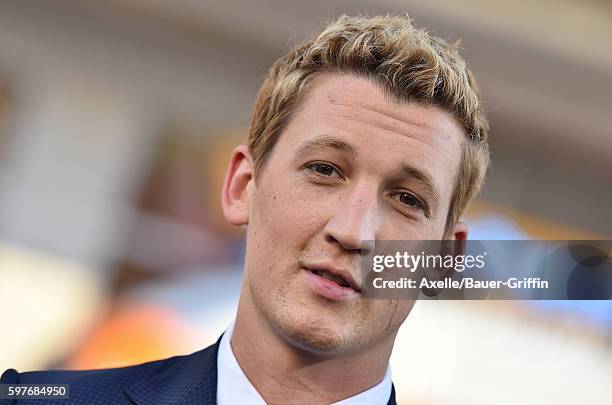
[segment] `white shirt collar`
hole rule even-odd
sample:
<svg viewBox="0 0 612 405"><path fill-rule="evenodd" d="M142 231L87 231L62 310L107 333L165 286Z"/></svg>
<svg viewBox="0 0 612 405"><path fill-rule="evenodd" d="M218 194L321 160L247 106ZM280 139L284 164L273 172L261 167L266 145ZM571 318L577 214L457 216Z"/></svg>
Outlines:
<svg viewBox="0 0 612 405"><path fill-rule="evenodd" d="M219 346L217 364L217 405L239 404L252 405L265 405L265 401L250 382L240 367L234 355L230 342L233 331L234 323L232 322L223 335ZM384 377L380 383L369 389L349 398L342 400L333 405L368 405L379 404L384 405L388 403L392 388L391 370L389 365Z"/></svg>

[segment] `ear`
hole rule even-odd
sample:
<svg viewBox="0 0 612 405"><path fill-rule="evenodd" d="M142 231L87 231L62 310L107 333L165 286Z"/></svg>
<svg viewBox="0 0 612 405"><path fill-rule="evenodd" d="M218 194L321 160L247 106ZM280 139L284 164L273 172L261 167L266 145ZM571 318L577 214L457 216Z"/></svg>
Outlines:
<svg viewBox="0 0 612 405"><path fill-rule="evenodd" d="M223 214L227 221L234 225L240 226L248 224L248 212L250 195L254 181L254 168L252 159L246 145L239 145L233 150L226 173L222 191L222 202Z"/></svg>
<svg viewBox="0 0 612 405"><path fill-rule="evenodd" d="M449 240L454 241L453 243L449 243L448 247L452 251L448 253L456 255L466 255L468 232L468 227L466 223L459 220L454 227L450 236Z"/></svg>
<svg viewBox="0 0 612 405"><path fill-rule="evenodd" d="M463 241L467 240L468 236L468 227L466 223L461 221L458 221L451 232L450 235L449 239L454 240L459 240Z"/></svg>
<svg viewBox="0 0 612 405"><path fill-rule="evenodd" d="M465 255L467 246L468 228L466 222L458 221L445 240L441 241L440 250L439 254L442 256L450 255L454 256L461 255ZM437 268L425 270L425 277L429 280L433 280L437 281L452 277L455 271L453 268ZM422 291L427 297L434 297L440 294L444 289L435 289L423 288Z"/></svg>

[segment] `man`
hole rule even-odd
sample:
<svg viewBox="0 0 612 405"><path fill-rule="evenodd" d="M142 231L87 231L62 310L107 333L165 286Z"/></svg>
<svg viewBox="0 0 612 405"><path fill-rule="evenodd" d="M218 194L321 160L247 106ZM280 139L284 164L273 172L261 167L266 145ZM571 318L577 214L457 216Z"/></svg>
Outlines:
<svg viewBox="0 0 612 405"><path fill-rule="evenodd" d="M395 240L467 239L467 228L458 218L481 186L489 160L487 141L488 127L474 80L456 49L412 26L407 16L370 18L342 17L325 28L319 36L275 62L258 94L248 144L236 147L231 157L222 194L224 217L235 226L248 225L244 277L236 320L214 345L195 354L119 369L74 372L66 371L24 373L6 372L2 383L69 383L72 404L263 404L395 404L395 393L388 364L397 332L415 301L366 299L361 296L360 258L372 248L370 241Z"/></svg>

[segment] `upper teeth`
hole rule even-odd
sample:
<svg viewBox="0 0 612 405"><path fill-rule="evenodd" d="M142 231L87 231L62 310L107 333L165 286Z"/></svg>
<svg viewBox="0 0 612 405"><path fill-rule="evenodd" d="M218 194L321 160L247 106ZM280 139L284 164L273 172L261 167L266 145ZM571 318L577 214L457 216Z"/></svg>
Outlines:
<svg viewBox="0 0 612 405"><path fill-rule="evenodd" d="M346 287L348 287L348 285L342 277L326 272L315 270L314 273L322 277L335 282L340 285Z"/></svg>

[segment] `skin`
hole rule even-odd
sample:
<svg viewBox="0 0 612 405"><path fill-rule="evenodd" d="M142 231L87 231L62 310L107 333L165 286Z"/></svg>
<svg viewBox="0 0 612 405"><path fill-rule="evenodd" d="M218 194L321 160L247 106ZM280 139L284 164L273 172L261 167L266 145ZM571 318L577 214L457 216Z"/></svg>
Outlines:
<svg viewBox="0 0 612 405"><path fill-rule="evenodd" d="M292 119L281 135L261 173L255 181L253 160L245 144L236 147L230 160L222 195L224 215L233 225L248 225L244 280L231 345L239 364L253 385L268 403L332 403L355 395L379 383L384 376L398 329L414 305L412 300L368 300L358 297L349 301L332 301L317 294L307 286L304 264L325 261L350 270L356 280L360 279L360 256L370 248L372 240L442 239L460 162L464 130L452 114L437 107L415 103L403 104L390 100L369 80L345 74L326 74L316 77L308 86ZM458 223L450 232L450 239L467 239L466 224Z"/></svg>

